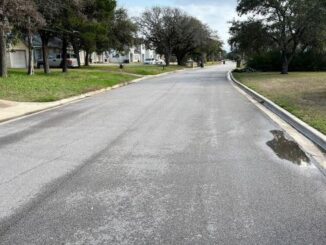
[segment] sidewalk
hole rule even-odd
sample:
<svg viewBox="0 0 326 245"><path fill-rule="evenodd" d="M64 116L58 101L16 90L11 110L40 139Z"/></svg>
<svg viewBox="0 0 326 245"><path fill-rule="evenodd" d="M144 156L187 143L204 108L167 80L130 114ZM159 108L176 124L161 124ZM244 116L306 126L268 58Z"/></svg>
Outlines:
<svg viewBox="0 0 326 245"><path fill-rule="evenodd" d="M16 102L6 101L0 100L0 122L2 122L14 119L19 117L24 116L41 111L55 107L62 105L63 103L59 101L55 102L40 103L24 102Z"/></svg>

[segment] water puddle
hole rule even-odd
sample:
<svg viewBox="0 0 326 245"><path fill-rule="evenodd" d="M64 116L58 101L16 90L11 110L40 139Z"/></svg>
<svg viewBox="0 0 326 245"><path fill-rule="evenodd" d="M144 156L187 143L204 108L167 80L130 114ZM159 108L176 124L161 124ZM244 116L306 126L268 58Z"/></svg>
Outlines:
<svg viewBox="0 0 326 245"><path fill-rule="evenodd" d="M293 141L286 138L283 131L275 130L274 130L270 132L274 135L274 139L268 142L267 143L267 144L276 154L279 158L290 161L295 164L300 165L303 163L310 163L310 159L309 158L303 150L301 150L301 149L297 143Z"/></svg>

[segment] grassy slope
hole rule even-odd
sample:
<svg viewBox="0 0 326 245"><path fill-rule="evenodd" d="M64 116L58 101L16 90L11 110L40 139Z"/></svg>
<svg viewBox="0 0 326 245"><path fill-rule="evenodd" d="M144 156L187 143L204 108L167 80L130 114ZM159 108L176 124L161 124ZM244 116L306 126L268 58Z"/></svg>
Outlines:
<svg viewBox="0 0 326 245"><path fill-rule="evenodd" d="M135 78L134 76L123 74L112 74L107 72L91 70L71 70L66 74L61 73L59 70L53 70L51 74L47 75L43 74L42 71L37 71L34 76L27 76L25 70L11 70L9 73L9 77L5 79L0 78L0 99L16 101L35 102L42 102L53 101L88 92L115 85L122 82L129 81Z"/></svg>
<svg viewBox="0 0 326 245"><path fill-rule="evenodd" d="M294 72L287 75L282 75L278 73L235 73L235 78L244 83L244 84L262 94L301 119L322 132L326 135L326 72Z"/></svg>

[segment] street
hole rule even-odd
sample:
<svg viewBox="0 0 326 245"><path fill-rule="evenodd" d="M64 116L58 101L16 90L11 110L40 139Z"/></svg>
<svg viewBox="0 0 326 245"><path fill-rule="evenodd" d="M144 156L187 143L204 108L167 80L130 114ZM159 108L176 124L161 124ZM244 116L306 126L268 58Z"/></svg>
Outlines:
<svg viewBox="0 0 326 245"><path fill-rule="evenodd" d="M8 123L0 124L0 244L326 244L326 177L314 166L314 160L306 154L270 119L251 102L231 85L225 76L232 65L228 64L199 70L190 70L140 82L61 107Z"/></svg>

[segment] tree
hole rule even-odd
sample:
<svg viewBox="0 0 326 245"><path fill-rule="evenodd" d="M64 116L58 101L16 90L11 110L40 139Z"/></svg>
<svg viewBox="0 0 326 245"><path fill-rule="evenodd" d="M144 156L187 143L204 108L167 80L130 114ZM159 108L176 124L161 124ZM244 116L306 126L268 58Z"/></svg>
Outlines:
<svg viewBox="0 0 326 245"><path fill-rule="evenodd" d="M86 51L85 60L85 66L89 66L89 55L97 50L97 47L99 40L100 37L106 39L107 37L106 32L107 34L107 29L102 25L99 23L94 22L90 23L84 22L80 28L81 32L80 31L81 45L82 49ZM100 41L105 42L105 40Z"/></svg>
<svg viewBox="0 0 326 245"><path fill-rule="evenodd" d="M176 43L173 48L173 53L177 56L178 65L184 65L186 61L186 57L194 53L199 53L201 62L204 62L204 56L206 56L207 49L210 38L211 32L208 27L201 22L197 19L193 17L183 14L177 22L176 37Z"/></svg>
<svg viewBox="0 0 326 245"><path fill-rule="evenodd" d="M223 43L219 38L217 35L211 35L208 39L205 46L203 48L203 52L206 53L208 62L209 61L216 61L223 58L226 54L225 53L226 51L222 49Z"/></svg>
<svg viewBox="0 0 326 245"><path fill-rule="evenodd" d="M254 18L250 18L246 21L232 21L231 23L232 25L230 29L230 33L231 37L229 41L234 58L237 62L237 67L239 68L243 59L250 56L259 55L271 49L275 49L276 48L272 40L268 36L267 30L264 26L261 21L253 19Z"/></svg>
<svg viewBox="0 0 326 245"><path fill-rule="evenodd" d="M120 8L115 11L114 16L113 22L109 27L108 38L109 36L109 47L121 52L124 51L126 46L131 46L134 42L135 37L138 29L136 24L129 18L126 10L122 8Z"/></svg>
<svg viewBox="0 0 326 245"><path fill-rule="evenodd" d="M184 65L186 61L187 56L192 55L197 57L196 59L201 62L204 63L207 57L208 53L217 51L218 53L221 49L221 43L218 39L216 32L215 35L215 39L213 36L213 32L209 28L196 18L184 14L178 23L177 27L177 42L174 48L173 47L173 52L176 56L178 61L178 65Z"/></svg>
<svg viewBox="0 0 326 245"><path fill-rule="evenodd" d="M57 20L59 19L64 7L64 1L62 0L34 0L36 4L38 11L42 16L44 18L45 22L44 26L38 30L42 43L43 69L46 74L50 73L50 71L48 59L49 52L48 51L48 44L51 38L52 38L59 35L58 33L58 29L56 28Z"/></svg>
<svg viewBox="0 0 326 245"><path fill-rule="evenodd" d="M299 48L302 48L302 40L320 27L321 23L325 23L326 3L324 0L248 0L239 0L238 3L237 10L240 15L245 15L250 14L256 16L256 24L261 25L261 29L269 40L273 42L281 54L282 64L282 74L288 74L289 65L294 57ZM253 24L252 20L246 25Z"/></svg>
<svg viewBox="0 0 326 245"><path fill-rule="evenodd" d="M78 48L82 48L86 52L85 59L85 65L88 66L89 64L89 55L93 52L101 52L109 48L109 38L108 34L110 26L112 26L115 8L116 8L116 0L83 0L81 12L85 18L80 18L74 19L73 24L74 29L79 31L79 46L77 42L72 44L75 46L75 53L77 52Z"/></svg>
<svg viewBox="0 0 326 245"><path fill-rule="evenodd" d="M42 27L45 23L45 21L41 14L37 11L37 7L35 3L31 2L25 1L21 7L25 10L21 12L21 17L20 15L21 20L14 24L17 28L21 32L24 39L27 39L28 53L28 75L33 75L34 73L34 61L33 44L33 40L35 33L37 33L38 29Z"/></svg>
<svg viewBox="0 0 326 245"><path fill-rule="evenodd" d="M80 1L78 0L62 0L63 2L63 6L61 9L60 13L61 17L57 20L56 25L55 25L59 32L61 36L62 44L62 65L61 63L62 68L62 72L64 72L64 73L68 71L68 61L67 63L68 48L69 42L71 35L75 35L76 31L77 32L74 28L73 24L72 24L75 19L79 17L81 18L83 17L82 12L82 6Z"/></svg>
<svg viewBox="0 0 326 245"><path fill-rule="evenodd" d="M11 30L14 25L20 24L26 21L26 17L28 16L32 19L30 23L32 26L32 21L33 15L37 12L33 3L32 0L0 0L0 77L7 77L6 53L7 45L6 39Z"/></svg>
<svg viewBox="0 0 326 245"><path fill-rule="evenodd" d="M261 21L259 21L252 19L245 21L235 21L231 22L232 25L230 29L230 33L231 37L229 40L229 44L231 45L231 49L236 52L243 53L247 55L259 54L271 48L274 44L268 36L267 30L264 27Z"/></svg>
<svg viewBox="0 0 326 245"><path fill-rule="evenodd" d="M138 24L140 27L141 32L145 39L146 46L150 48L155 49L158 54L164 55L167 67L169 65L175 43L176 31L176 25L180 15L181 15L181 11L178 9L155 7L145 11L140 19L138 19Z"/></svg>
<svg viewBox="0 0 326 245"><path fill-rule="evenodd" d="M143 36L148 47L155 49L157 53L165 55L166 64L169 64L171 55L175 55L179 65L184 65L187 57L191 55L195 52L201 51L201 60L205 54L205 48L208 44L212 33L207 26L197 19L188 15L179 9L175 8L167 8L155 7L144 12L138 21Z"/></svg>

